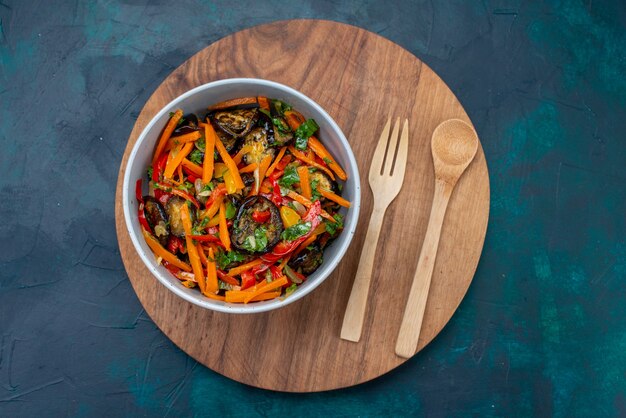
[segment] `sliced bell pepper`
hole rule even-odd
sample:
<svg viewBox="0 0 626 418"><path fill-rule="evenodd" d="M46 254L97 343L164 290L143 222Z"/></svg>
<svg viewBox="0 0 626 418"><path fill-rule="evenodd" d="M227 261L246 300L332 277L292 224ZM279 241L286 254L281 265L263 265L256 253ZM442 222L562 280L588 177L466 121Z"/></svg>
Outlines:
<svg viewBox="0 0 626 418"><path fill-rule="evenodd" d="M269 210L262 211L255 210L252 214L252 218L255 222L260 223L264 223L269 219L271 215L269 211Z"/></svg>

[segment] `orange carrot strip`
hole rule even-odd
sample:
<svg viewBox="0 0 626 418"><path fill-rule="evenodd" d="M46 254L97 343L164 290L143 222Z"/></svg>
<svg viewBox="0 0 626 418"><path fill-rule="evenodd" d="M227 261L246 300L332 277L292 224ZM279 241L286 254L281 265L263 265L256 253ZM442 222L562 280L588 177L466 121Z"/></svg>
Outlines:
<svg viewBox="0 0 626 418"><path fill-rule="evenodd" d="M192 272L192 267L188 264L182 261L177 257L173 254L165 249L154 236L152 236L149 232L142 228L142 232L145 240L148 245L155 254L171 264L187 272Z"/></svg>
<svg viewBox="0 0 626 418"><path fill-rule="evenodd" d="M164 178L171 178L178 165L180 165L182 161L191 151L193 147L193 143L186 143L181 150L178 146L170 151L171 160L168 155L168 159L164 173Z"/></svg>
<svg viewBox="0 0 626 418"><path fill-rule="evenodd" d="M206 292L215 294L219 291L218 286L216 266L213 249L211 247L209 250L207 268L207 275Z"/></svg>
<svg viewBox="0 0 626 418"><path fill-rule="evenodd" d="M221 196L217 197L210 207L201 215L201 218L207 218L205 217L213 218L217 213L224 198L224 195L219 195Z"/></svg>
<svg viewBox="0 0 626 418"><path fill-rule="evenodd" d="M261 108L269 111L270 110L269 101L267 97L262 96L258 96L257 99L258 102L260 107Z"/></svg>
<svg viewBox="0 0 626 418"><path fill-rule="evenodd" d="M178 124L183 115L183 111L179 109L174 112L174 113L166 125L160 138L156 148L153 157L152 162L153 168L156 164L157 160L163 151L174 130Z"/></svg>
<svg viewBox="0 0 626 418"><path fill-rule="evenodd" d="M270 176L276 168L279 163L283 157L286 151L287 147L281 147L281 148L277 156L266 172L266 176Z"/></svg>
<svg viewBox="0 0 626 418"><path fill-rule="evenodd" d="M182 184L184 180L184 177L182 169L182 165L179 165L177 169L177 173L179 178L179 182Z"/></svg>
<svg viewBox="0 0 626 418"><path fill-rule="evenodd" d="M215 143L216 147L223 161L231 172L235 181L237 189L243 189L245 186L238 172L237 165L230 156L219 138L215 137Z"/></svg>
<svg viewBox="0 0 626 418"><path fill-rule="evenodd" d="M256 163L252 163L240 169L239 172L241 174L247 173L254 172L258 166L258 164Z"/></svg>
<svg viewBox="0 0 626 418"><path fill-rule="evenodd" d="M207 223L206 227L211 227L218 226L219 224L219 216L214 216L214 217L210 219L211 220ZM219 205L218 206L219 208Z"/></svg>
<svg viewBox="0 0 626 418"><path fill-rule="evenodd" d="M298 166L297 170L300 180L300 187L303 195L306 199L310 200L312 195L311 184L310 185L308 166Z"/></svg>
<svg viewBox="0 0 626 418"><path fill-rule="evenodd" d="M309 208L312 206L312 202L295 192L290 190L287 195L287 196L300 203L306 207ZM333 222L336 222L336 220L324 210L321 211L321 216Z"/></svg>
<svg viewBox="0 0 626 418"><path fill-rule="evenodd" d="M261 162L259 166L259 187L261 186L260 185L263 181L266 175L266 173L271 162L272 162L271 157L270 155L267 155Z"/></svg>
<svg viewBox="0 0 626 418"><path fill-rule="evenodd" d="M197 243L196 246L197 250L201 263L205 266L207 265L208 261L208 260L205 253L204 252L203 247L199 244L201 243Z"/></svg>
<svg viewBox="0 0 626 418"><path fill-rule="evenodd" d="M174 137L170 138L167 143L164 150L168 150L182 144L189 142L193 142L201 137L201 133L199 131L196 131Z"/></svg>
<svg viewBox="0 0 626 418"><path fill-rule="evenodd" d="M286 121L290 127L291 129L295 131L305 120L305 119L300 113L293 110L289 110L284 113Z"/></svg>
<svg viewBox="0 0 626 418"><path fill-rule="evenodd" d="M243 302L247 303L251 301L251 299L259 295L281 287L289 282L285 276L281 276L280 278L273 281L262 286L258 289L246 296Z"/></svg>
<svg viewBox="0 0 626 418"><path fill-rule="evenodd" d="M303 153L297 150L293 146L289 146L289 151L298 159L310 165L323 171L330 176L332 180L335 180L335 177L332 171L318 163L310 159Z"/></svg>
<svg viewBox="0 0 626 418"><path fill-rule="evenodd" d="M278 268L281 272L285 266L289 261L291 257L291 253L290 255L287 255L281 262L278 267Z"/></svg>
<svg viewBox="0 0 626 418"><path fill-rule="evenodd" d="M218 110L225 109L236 106L246 104L253 104L258 103L256 97L245 97L243 98L237 98L224 101L213 105L208 107L208 110Z"/></svg>
<svg viewBox="0 0 626 418"><path fill-rule="evenodd" d="M244 145L237 154L233 157L233 161L238 165L240 164L242 159L245 154L251 151L251 147L248 145Z"/></svg>
<svg viewBox="0 0 626 418"><path fill-rule="evenodd" d="M249 262L236 267L230 269L227 274L230 276L235 276L254 267L263 263L262 259L258 258Z"/></svg>
<svg viewBox="0 0 626 418"><path fill-rule="evenodd" d="M202 168L186 158L184 158L181 163L181 165L185 167L196 175L198 176L202 176L203 172Z"/></svg>
<svg viewBox="0 0 626 418"><path fill-rule="evenodd" d="M318 186L317 190L318 190L321 195L330 200L337 203L342 206L348 208L350 208L351 204L349 201L334 193Z"/></svg>
<svg viewBox="0 0 626 418"><path fill-rule="evenodd" d="M192 238L190 238L192 226L188 205L184 204L179 208L184 229L188 256L191 264L196 281L199 286L200 290L204 295L206 286L204 272L199 255L198 254L197 249L193 242Z"/></svg>
<svg viewBox="0 0 626 418"><path fill-rule="evenodd" d="M309 237L294 251L293 256L295 256L305 249L315 241L317 237L317 235L313 234Z"/></svg>
<svg viewBox="0 0 626 418"><path fill-rule="evenodd" d="M225 212L226 210L223 200L220 205L219 216L219 233L220 239L227 251L231 251L231 245L226 219Z"/></svg>
<svg viewBox="0 0 626 418"><path fill-rule="evenodd" d="M226 291L226 297L225 301L232 303L242 303L249 292L239 291ZM282 292L280 291L276 291L274 292L268 292L260 294L252 298L250 301L254 302L257 301L270 300L280 296Z"/></svg>
<svg viewBox="0 0 626 418"><path fill-rule="evenodd" d="M225 301L225 297L223 296L218 295L210 293L205 293L204 296L208 297L208 298L220 301Z"/></svg>
<svg viewBox="0 0 626 418"><path fill-rule="evenodd" d="M215 144L217 136L211 124L209 123L204 125L205 137L205 150L202 168L202 180L203 184L208 184L211 180L213 176L214 162L214 152Z"/></svg>
<svg viewBox="0 0 626 418"><path fill-rule="evenodd" d="M341 180L346 180L347 176L345 172L328 151L324 146L316 137L313 136L309 138L308 144L311 150L323 160L327 163L327 164L337 175Z"/></svg>

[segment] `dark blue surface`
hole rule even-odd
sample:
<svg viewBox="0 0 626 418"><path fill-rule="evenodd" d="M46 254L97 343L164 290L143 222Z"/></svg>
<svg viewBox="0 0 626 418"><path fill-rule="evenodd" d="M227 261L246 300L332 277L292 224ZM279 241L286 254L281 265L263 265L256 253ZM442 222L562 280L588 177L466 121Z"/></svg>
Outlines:
<svg viewBox="0 0 626 418"><path fill-rule="evenodd" d="M0 1L0 344L0 416L170 416L299 415L558 416L626 416L626 118L626 6L624 2L573 1L529 2L514 1L282 2L241 1L212 4L187 1ZM233 382L197 364L173 345L143 312L126 276L117 247L114 224L114 194L120 160L134 121L149 95L174 68L208 44L237 30L271 21L296 17L333 19L363 27L399 43L432 67L456 93L479 131L490 169L492 198L490 223L481 264L468 294L448 326L422 353L387 375L356 388L310 395L289 395L255 389Z"/></svg>

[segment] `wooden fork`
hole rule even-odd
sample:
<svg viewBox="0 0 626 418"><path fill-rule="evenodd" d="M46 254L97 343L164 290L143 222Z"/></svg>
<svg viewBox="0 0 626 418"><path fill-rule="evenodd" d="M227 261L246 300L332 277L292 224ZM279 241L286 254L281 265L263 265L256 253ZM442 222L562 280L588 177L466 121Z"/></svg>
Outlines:
<svg viewBox="0 0 626 418"><path fill-rule="evenodd" d="M344 317L340 337L346 340L358 342L361 336L375 255L380 232L386 209L400 191L404 178L407 159L408 145L408 120L405 119L399 144L398 140L400 124L400 118L397 118L392 134L390 135L391 118L390 117L384 128L374 153L369 174L369 182L374 198L374 204L357 271Z"/></svg>

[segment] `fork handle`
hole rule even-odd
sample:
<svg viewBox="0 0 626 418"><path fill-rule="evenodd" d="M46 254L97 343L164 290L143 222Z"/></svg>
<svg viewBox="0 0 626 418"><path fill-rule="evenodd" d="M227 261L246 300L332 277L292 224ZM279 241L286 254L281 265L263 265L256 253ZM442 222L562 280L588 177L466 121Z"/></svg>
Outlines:
<svg viewBox="0 0 626 418"><path fill-rule="evenodd" d="M435 183L435 189L429 221L418 263L410 291L397 340L395 350L397 355L406 358L412 357L416 352L426 305L433 271L436 258L441 230L446 211L453 187L442 180L437 179Z"/></svg>
<svg viewBox="0 0 626 418"><path fill-rule="evenodd" d="M384 216L387 207L380 207L375 204L370 219L355 278L345 313L340 336L343 339L355 342L359 341L361 336L371 279L377 245Z"/></svg>

